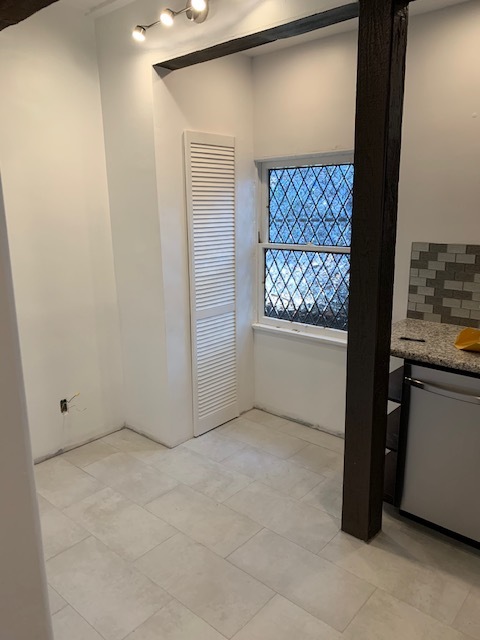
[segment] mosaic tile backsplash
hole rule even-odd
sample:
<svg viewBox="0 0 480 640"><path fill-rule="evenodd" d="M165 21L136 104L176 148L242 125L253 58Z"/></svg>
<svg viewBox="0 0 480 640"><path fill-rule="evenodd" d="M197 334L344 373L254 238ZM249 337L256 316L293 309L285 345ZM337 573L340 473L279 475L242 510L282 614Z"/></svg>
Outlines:
<svg viewBox="0 0 480 640"><path fill-rule="evenodd" d="M480 328L480 245L416 243L412 246L408 308L407 317L417 319Z"/></svg>

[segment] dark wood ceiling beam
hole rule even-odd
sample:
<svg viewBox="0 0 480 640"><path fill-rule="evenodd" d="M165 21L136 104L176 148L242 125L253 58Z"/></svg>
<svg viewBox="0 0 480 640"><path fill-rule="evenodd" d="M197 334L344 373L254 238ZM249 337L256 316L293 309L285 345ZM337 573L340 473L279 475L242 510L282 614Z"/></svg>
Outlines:
<svg viewBox="0 0 480 640"><path fill-rule="evenodd" d="M408 0L360 0L355 145L355 164L350 281L345 460L342 529L360 539L369 540L381 529L387 417L387 406L398 196L408 14Z"/></svg>
<svg viewBox="0 0 480 640"><path fill-rule="evenodd" d="M352 19L358 17L358 3L355 2L303 18L249 35L234 39L182 56L163 61L155 65L156 70L164 69L172 71L244 51L282 39L303 34Z"/></svg>
<svg viewBox="0 0 480 640"><path fill-rule="evenodd" d="M56 2L58 0L0 0L0 31L21 21L27 18L42 9Z"/></svg>

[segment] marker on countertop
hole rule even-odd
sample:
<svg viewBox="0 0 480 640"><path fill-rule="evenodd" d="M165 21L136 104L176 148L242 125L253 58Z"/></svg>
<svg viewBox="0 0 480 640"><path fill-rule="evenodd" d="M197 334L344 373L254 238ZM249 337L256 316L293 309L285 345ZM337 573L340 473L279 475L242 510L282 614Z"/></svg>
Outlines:
<svg viewBox="0 0 480 640"><path fill-rule="evenodd" d="M415 338L403 336L399 338L401 340L417 342L421 343L425 343L426 341L425 339L421 338Z"/></svg>

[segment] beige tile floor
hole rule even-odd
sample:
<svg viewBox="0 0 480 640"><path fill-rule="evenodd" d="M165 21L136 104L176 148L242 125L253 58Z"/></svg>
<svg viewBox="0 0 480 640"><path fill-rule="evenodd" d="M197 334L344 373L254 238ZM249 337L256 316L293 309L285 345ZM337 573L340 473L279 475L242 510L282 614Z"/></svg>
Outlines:
<svg viewBox="0 0 480 640"><path fill-rule="evenodd" d="M386 508L383 532L368 546L340 532L343 440L254 409L217 430L170 450L126 429L36 466L36 475L55 640L342 640L480 640L480 553L402 519Z"/></svg>

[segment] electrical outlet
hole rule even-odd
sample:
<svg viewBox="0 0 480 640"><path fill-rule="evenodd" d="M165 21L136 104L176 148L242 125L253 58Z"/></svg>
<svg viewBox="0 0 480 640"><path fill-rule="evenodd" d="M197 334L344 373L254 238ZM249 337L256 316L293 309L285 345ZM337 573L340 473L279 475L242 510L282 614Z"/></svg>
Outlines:
<svg viewBox="0 0 480 640"><path fill-rule="evenodd" d="M60 401L60 410L62 414L68 413L68 403L67 399L63 399L61 400Z"/></svg>

